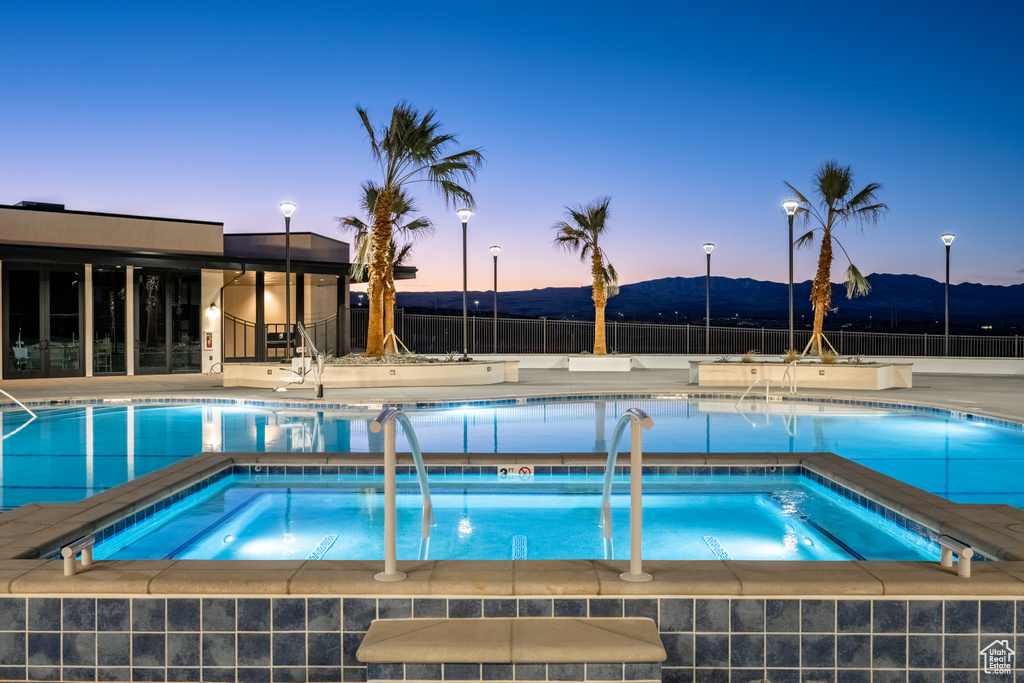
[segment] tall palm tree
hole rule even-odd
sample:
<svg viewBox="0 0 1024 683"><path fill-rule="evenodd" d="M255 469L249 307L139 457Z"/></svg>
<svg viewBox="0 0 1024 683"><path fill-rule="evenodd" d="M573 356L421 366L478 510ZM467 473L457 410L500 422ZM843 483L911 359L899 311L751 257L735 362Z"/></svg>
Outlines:
<svg viewBox="0 0 1024 683"><path fill-rule="evenodd" d="M593 280L592 297L595 307L595 318L594 355L606 355L605 310L608 298L618 293L617 273L598 244L599 238L607 229L610 198L606 196L583 206L574 206L566 207L566 215L569 221L560 221L553 226L557 233L554 243L557 248L572 252L579 252L581 261L585 262L590 257Z"/></svg>
<svg viewBox="0 0 1024 683"><path fill-rule="evenodd" d="M389 243L388 268L384 285L384 319L385 353L397 353L397 344L394 334L394 311L396 292L394 281L394 267L406 264L411 253L412 242L397 247L394 237L396 233L406 235L412 240L433 232L434 227L428 217L420 216L406 220L406 214L413 213L417 210L413 201L408 198L403 190L396 195L392 202L392 238ZM341 230L354 232L354 253L349 273L351 280L362 282L373 259L372 228L357 216L336 219ZM361 207L372 222L375 210L380 189L371 180L362 183Z"/></svg>
<svg viewBox="0 0 1024 683"><path fill-rule="evenodd" d="M389 255L394 222L394 203L408 184L425 181L430 188L440 193L448 206L456 203L472 209L474 202L471 192L461 184L473 179L482 161L481 151L475 148L447 155L443 152L458 141L454 135L442 133L433 109L423 115L406 102L400 102L393 110L390 123L375 131L364 108L357 107L357 111L368 134L372 154L382 172L374 205L367 295L369 310L366 357L385 356L385 294L391 265Z"/></svg>
<svg viewBox="0 0 1024 683"><path fill-rule="evenodd" d="M797 247L807 246L813 243L815 231L821 231L821 246L816 274L812 284L810 298L814 312L814 324L812 336L803 353L813 348L820 357L823 342L835 351L822 332L824 316L831 310L831 290L830 271L833 258L833 241L840 247L848 261L846 288L847 299L867 294L871 288L866 279L849 258L849 254L834 234L834 230L848 222L876 224L888 209L887 205L879 201L877 195L882 186L878 183L870 183L857 192L853 191L853 174L850 166L841 166L833 159L822 164L813 177L817 204L812 203L789 183L784 183L797 197L800 203L796 213L806 224L812 217L818 225L796 240Z"/></svg>

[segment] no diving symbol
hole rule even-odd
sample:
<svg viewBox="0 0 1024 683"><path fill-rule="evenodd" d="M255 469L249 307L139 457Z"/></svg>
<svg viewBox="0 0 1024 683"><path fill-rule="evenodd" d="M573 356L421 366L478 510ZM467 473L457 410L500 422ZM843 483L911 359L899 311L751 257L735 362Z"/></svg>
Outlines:
<svg viewBox="0 0 1024 683"><path fill-rule="evenodd" d="M510 482L531 481L533 477L534 473L533 467L529 465L509 465L508 467L498 467L498 479Z"/></svg>

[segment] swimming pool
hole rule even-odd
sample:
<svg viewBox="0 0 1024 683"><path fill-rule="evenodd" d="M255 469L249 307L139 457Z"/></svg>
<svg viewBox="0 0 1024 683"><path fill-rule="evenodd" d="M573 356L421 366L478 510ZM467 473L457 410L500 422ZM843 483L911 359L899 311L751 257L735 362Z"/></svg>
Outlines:
<svg viewBox="0 0 1024 683"><path fill-rule="evenodd" d="M644 433L644 452L834 452L910 484L957 502L1004 503L1024 508L1024 432L1021 427L960 418L942 411L788 402L769 403L702 400L609 400L577 402L536 402L526 405L412 410L409 414L424 451L494 453L565 452L605 452L614 422L627 407L641 407L656 420L654 428ZM383 450L382 436L367 429L377 410L343 410L321 411L225 405L101 405L40 410L38 419L0 444L1 506L9 508L31 502L78 500L202 451L247 452L296 451L362 452ZM23 411L4 411L0 416L5 436L25 423L27 416ZM409 448L400 429L398 449Z"/></svg>
<svg viewBox="0 0 1024 683"><path fill-rule="evenodd" d="M645 477L643 554L646 559L681 560L843 560L860 559L913 560L934 559L938 553L936 545L798 474ZM301 559L376 560L384 555L382 477L371 475L231 475L102 540L94 550L99 559ZM629 553L630 527L627 476L617 476L619 493L612 494L611 543L606 546L600 523L602 475L543 475L522 483L484 474L433 475L430 490L436 524L430 532L428 559L626 559ZM397 501L398 559L418 559L423 502L414 475L400 475Z"/></svg>

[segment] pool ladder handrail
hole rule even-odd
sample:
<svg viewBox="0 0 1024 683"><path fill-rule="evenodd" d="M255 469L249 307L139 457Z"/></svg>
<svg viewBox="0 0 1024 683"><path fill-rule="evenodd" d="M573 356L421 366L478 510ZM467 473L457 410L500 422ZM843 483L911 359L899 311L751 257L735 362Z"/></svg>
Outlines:
<svg viewBox="0 0 1024 683"><path fill-rule="evenodd" d="M754 380L736 402L734 406L736 410L751 426L756 428L756 424L743 412L740 406L743 401L754 387L761 382L765 382L766 393L765 395L766 407L765 411L766 415L766 427L770 419L767 407L770 400L770 378L760 378Z"/></svg>
<svg viewBox="0 0 1024 683"><path fill-rule="evenodd" d="M30 415L30 419L9 433L1 437L0 440L5 440L10 437L13 436L26 427L37 418L36 414L18 399L3 389L0 389L0 392L9 398Z"/></svg>
<svg viewBox="0 0 1024 683"><path fill-rule="evenodd" d="M324 353L318 350L315 344L307 332L302 322L297 322L296 327L301 339L303 343L299 350L301 355L303 370L305 367L304 359L307 348L311 353L311 366L316 394L316 398L323 398L323 388L322 377L326 357Z"/></svg>
<svg viewBox="0 0 1024 683"><path fill-rule="evenodd" d="M789 394L794 395L797 393L796 386L796 367L800 360L800 357L789 362L783 375L782 382L784 387L787 377L790 379L790 383ZM792 375L789 374L792 370Z"/></svg>
<svg viewBox="0 0 1024 683"><path fill-rule="evenodd" d="M405 573L397 571L396 526L396 511L395 507L396 491L396 454L395 450L396 434L396 423L401 423L412 452L423 502L419 559L426 560L429 548L430 527L435 524L428 480L419 443L408 416L399 407L388 407L383 410L370 425L370 429L374 434L384 430L384 482L385 508L384 512L385 538L385 571L374 576L375 580L390 582L403 580L408 577Z"/></svg>
<svg viewBox="0 0 1024 683"><path fill-rule="evenodd" d="M602 495L601 524L603 529L605 558L612 559L611 517L610 498L619 445L627 424L631 430L630 487L630 524L631 528L630 571L619 574L622 580L633 582L651 581L652 575L642 572L642 429L650 429L653 425L653 420L643 411L637 408L631 408L626 410L616 423L611 440L605 469Z"/></svg>

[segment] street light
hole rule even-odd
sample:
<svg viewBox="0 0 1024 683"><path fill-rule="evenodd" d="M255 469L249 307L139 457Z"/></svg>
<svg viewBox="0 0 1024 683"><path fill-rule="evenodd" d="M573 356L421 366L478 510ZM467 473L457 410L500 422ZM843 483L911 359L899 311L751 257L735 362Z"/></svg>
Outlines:
<svg viewBox="0 0 1024 683"><path fill-rule="evenodd" d="M949 282L950 260L950 249L954 239L955 235L951 233L942 234L941 238L945 246L946 257L945 298L945 317L944 340L944 355L949 356Z"/></svg>
<svg viewBox="0 0 1024 683"><path fill-rule="evenodd" d="M710 353L710 283L711 261L711 254L714 247L714 243L704 243L703 247L706 253L707 259L706 294L706 322L705 345L705 354Z"/></svg>
<svg viewBox="0 0 1024 683"><path fill-rule="evenodd" d="M467 226L469 218L474 214L467 207L456 211L462 223L463 269L463 292L462 303L463 331L463 353L461 361L468 361L468 336L467 297Z"/></svg>
<svg viewBox="0 0 1024 683"><path fill-rule="evenodd" d="M794 349L794 325L793 302L793 220L799 205L796 200L788 200L782 204L788 215L789 231L788 247L789 263L789 289L788 293L789 315L789 338L788 349Z"/></svg>
<svg viewBox="0 0 1024 683"><path fill-rule="evenodd" d="M494 309L494 318L493 333L494 337L493 346L493 353L497 353L498 347L498 292L497 269L497 263L498 255L501 249L500 245L492 245L489 250L493 257L494 287L493 291Z"/></svg>
<svg viewBox="0 0 1024 683"><path fill-rule="evenodd" d="M286 336L286 344L285 357L290 357L292 346L291 336L290 313L291 311L290 302L290 217L297 207L293 202L281 202L280 206L285 218L285 268L286 272L285 291L286 316L285 320Z"/></svg>

